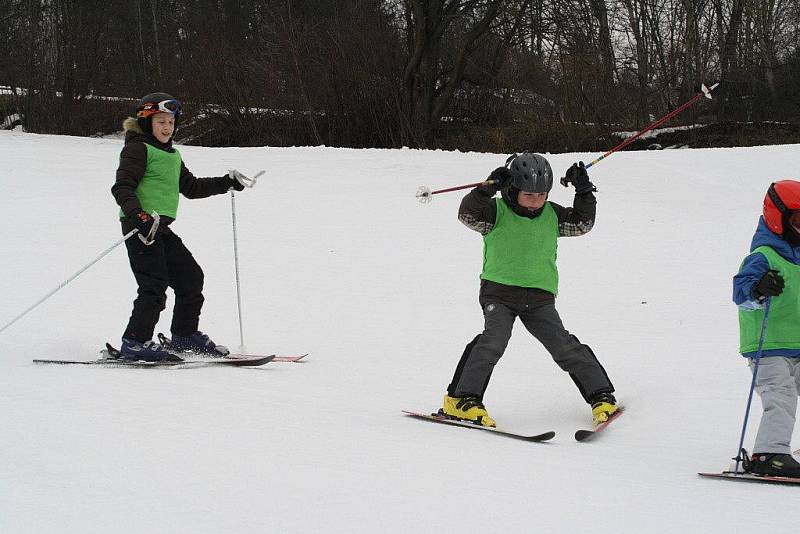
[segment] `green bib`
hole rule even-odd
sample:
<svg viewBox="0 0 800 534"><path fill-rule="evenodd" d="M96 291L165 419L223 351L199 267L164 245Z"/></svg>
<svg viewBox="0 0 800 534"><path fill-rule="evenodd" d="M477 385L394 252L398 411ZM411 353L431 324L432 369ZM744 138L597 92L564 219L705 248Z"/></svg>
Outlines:
<svg viewBox="0 0 800 534"><path fill-rule="evenodd" d="M147 162L145 172L135 191L143 210L149 214L154 211L161 215L168 216L175 220L177 214L179 199L179 182L182 160L179 151L169 152L154 147L145 143L147 151ZM120 209L120 218L125 217Z"/></svg>
<svg viewBox="0 0 800 534"><path fill-rule="evenodd" d="M785 288L779 296L771 297L770 312L763 345L763 350L781 349L800 349L800 295L800 266L785 259L773 249L767 246L761 246L752 251L760 253L767 259L770 268L778 271L785 280ZM744 354L757 351L762 322L764 317L764 309L752 310L739 310L740 338L740 352Z"/></svg>
<svg viewBox="0 0 800 534"><path fill-rule="evenodd" d="M484 260L481 278L506 285L521 287L542 289L556 295L558 287L558 274L556 266L558 231L558 219L555 211L549 202L545 203L542 213L534 219L516 215L501 197L496 199L497 214L495 224L491 232L484 236Z"/></svg>

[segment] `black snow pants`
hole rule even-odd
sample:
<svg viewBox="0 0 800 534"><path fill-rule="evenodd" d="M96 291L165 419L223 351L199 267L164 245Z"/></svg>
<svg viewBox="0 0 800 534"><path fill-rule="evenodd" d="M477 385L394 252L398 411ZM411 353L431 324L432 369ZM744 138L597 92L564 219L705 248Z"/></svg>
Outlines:
<svg viewBox="0 0 800 534"><path fill-rule="evenodd" d="M198 329L199 318L204 300L202 293L204 278L203 271L178 236L168 228L164 231L159 231L152 245L146 245L135 235L126 241L130 265L138 285L138 296L134 301L131 316L123 337L134 339L143 342L151 340L161 311L166 307L166 291L169 286L174 290L175 300L171 328L172 334L189 335Z"/></svg>
<svg viewBox="0 0 800 534"><path fill-rule="evenodd" d="M555 307L555 296L543 290L509 286L483 280L481 284L480 303L483 309L485 324L484 331L467 345L457 367L452 381L448 388L448 395L453 397L476 396L482 399L494 367L504 353L511 335L514 321L518 316L525 327L545 348L559 366L571 376L587 403L593 395L603 392L613 392L614 388L605 371L589 346L583 344L565 329Z"/></svg>

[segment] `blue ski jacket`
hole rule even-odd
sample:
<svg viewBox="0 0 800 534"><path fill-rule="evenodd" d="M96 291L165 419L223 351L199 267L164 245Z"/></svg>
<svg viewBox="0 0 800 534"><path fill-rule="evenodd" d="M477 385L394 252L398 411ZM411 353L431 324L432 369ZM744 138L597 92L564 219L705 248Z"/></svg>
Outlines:
<svg viewBox="0 0 800 534"><path fill-rule="evenodd" d="M800 265L800 247L794 247L780 236L769 230L762 216L760 219L750 247L751 254L745 258L738 272L733 278L733 300L740 308L748 310L762 308L763 304L758 302L752 295L752 288L769 269L768 260L760 253L752 253L753 250L760 246L769 246L785 259L794 263ZM800 357L800 350L794 349L763 350L762 356ZM753 357L756 353L745 353L744 357Z"/></svg>

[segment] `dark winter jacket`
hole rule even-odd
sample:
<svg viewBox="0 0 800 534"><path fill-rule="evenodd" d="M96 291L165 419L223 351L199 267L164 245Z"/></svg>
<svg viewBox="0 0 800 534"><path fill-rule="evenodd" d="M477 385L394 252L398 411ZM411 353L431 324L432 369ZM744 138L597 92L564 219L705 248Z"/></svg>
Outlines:
<svg viewBox="0 0 800 534"><path fill-rule="evenodd" d="M770 268L766 257L760 253L751 252L761 246L768 246L789 262L800 265L800 247L794 247L780 236L770 231L762 217L761 217L751 243L750 249L751 254L746 257L741 266L738 273L733 277L733 302L743 309L755 309L763 306L753 296L752 292L755 285ZM777 356L800 357L800 350L786 349L764 350L761 356Z"/></svg>
<svg viewBox="0 0 800 534"><path fill-rule="evenodd" d="M123 124L126 133L124 146L120 155L120 162L116 174L116 180L111 189L112 194L126 217L130 217L142 210L140 202L135 193L136 189L146 170L147 158L146 144L164 151L175 152L171 139L167 144L161 143L150 134L145 134L139 127L134 118L127 118ZM227 175L213 178L196 178L182 162L179 180L179 192L184 196L191 199L208 197L213 195L226 193L232 185L232 181ZM170 217L162 215L159 228L166 231L169 224L174 220ZM133 227L127 220L123 218L123 232L127 233Z"/></svg>

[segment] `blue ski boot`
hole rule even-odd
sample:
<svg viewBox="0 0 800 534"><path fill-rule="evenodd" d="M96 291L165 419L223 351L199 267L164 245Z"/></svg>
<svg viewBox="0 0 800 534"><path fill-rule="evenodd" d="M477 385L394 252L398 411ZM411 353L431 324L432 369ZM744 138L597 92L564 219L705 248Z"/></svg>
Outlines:
<svg viewBox="0 0 800 534"><path fill-rule="evenodd" d="M122 338L122 345L120 350L121 358L127 361L145 361L150 362L173 361L182 361L181 358L165 350L161 345L151 341L147 341L143 343L133 339Z"/></svg>
<svg viewBox="0 0 800 534"><path fill-rule="evenodd" d="M179 352L189 352L209 356L223 357L230 354L230 350L226 347L216 344L205 334L200 331L197 331L187 336L180 336L173 333L169 347L172 350Z"/></svg>

